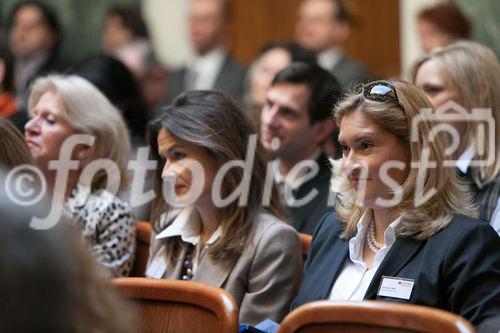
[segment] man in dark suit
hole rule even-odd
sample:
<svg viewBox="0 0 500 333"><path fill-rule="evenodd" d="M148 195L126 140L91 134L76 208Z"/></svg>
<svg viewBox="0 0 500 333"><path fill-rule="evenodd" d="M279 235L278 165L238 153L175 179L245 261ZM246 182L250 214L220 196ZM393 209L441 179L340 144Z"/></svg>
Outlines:
<svg viewBox="0 0 500 333"><path fill-rule="evenodd" d="M371 76L361 64L354 60L346 56L342 52L342 47L348 39L350 32L349 16L347 11L340 0L304 0L299 8L298 19L296 26L296 39L299 44L306 48L310 49L316 53L318 62L323 68L329 71L339 80L342 85L344 90L348 90L352 88L357 84L370 80Z"/></svg>
<svg viewBox="0 0 500 333"><path fill-rule="evenodd" d="M244 93L244 81L246 73L245 69L231 58L224 48L229 27L229 12L226 2L222 0L193 0L189 12L189 27L191 40L196 54L188 66L169 72L167 79L167 92L165 102L170 103L176 96L185 91L199 89L219 89L225 92L237 100L242 100Z"/></svg>
<svg viewBox="0 0 500 333"><path fill-rule="evenodd" d="M312 234L317 224L328 210L332 209L334 202L334 196L330 191L331 166L326 155L320 148L322 143L336 127L331 117L332 108L342 93L339 82L330 74L319 66L296 62L279 72L274 79L271 87L267 94L267 100L261 114L261 142L274 158L274 178L289 216L289 222L300 232Z"/></svg>

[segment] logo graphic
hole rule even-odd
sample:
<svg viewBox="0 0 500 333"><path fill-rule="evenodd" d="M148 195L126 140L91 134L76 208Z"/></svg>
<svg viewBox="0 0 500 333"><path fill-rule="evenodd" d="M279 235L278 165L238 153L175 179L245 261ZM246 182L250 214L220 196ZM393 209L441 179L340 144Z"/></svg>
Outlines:
<svg viewBox="0 0 500 333"><path fill-rule="evenodd" d="M457 164L456 153L462 144L459 128L466 127L469 131L473 129L477 144L473 147L478 158L472 159L469 165L475 167L492 165L495 160L495 121L492 115L492 110L487 108L473 108L470 113L463 107L454 101L450 101L440 106L434 113L431 108L421 110L418 116L414 118L411 130L410 139L413 143L420 141L424 138L419 138L418 126L423 122L429 122L432 126L428 139L429 141L433 141L437 134L443 131L448 134L449 141L444 153L446 158L443 164L444 167L456 167ZM419 165L412 165L412 167L419 167ZM413 162L418 164L419 162Z"/></svg>

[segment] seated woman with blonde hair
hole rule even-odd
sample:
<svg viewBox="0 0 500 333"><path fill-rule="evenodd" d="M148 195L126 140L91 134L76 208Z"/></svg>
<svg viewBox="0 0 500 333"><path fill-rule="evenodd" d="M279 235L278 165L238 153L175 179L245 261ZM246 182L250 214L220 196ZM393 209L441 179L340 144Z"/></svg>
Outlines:
<svg viewBox="0 0 500 333"><path fill-rule="evenodd" d="M161 117L152 123L150 137L152 152L159 163L155 183L157 187L157 199L153 207L153 217L155 233L151 244L150 255L146 276L153 278L192 280L223 288L231 293L239 306L240 323L256 324L266 319L280 321L288 311L299 281L302 263L299 239L295 230L281 220L283 215L274 183L266 180L267 159L249 118L224 94L211 91L191 91L177 97L172 105L163 110ZM175 218L171 218L173 209L181 210ZM244 170L238 162L246 164Z"/></svg>
<svg viewBox="0 0 500 333"><path fill-rule="evenodd" d="M480 218L490 222L500 235L500 137L499 133L500 123L500 65L496 56L491 49L474 42L461 41L440 49L437 49L418 60L414 67L414 83L423 90L433 105L445 119L450 116L463 116L458 113L461 107L468 114L463 114L466 118L462 121L453 120L449 121L443 120L455 129L459 139L459 143L453 157L456 163L459 174L469 182L471 188L475 195L479 210ZM489 123L493 124L493 128L489 129ZM466 119L470 114L470 120Z"/></svg>
<svg viewBox="0 0 500 333"><path fill-rule="evenodd" d="M98 89L86 80L77 76L64 76L54 75L37 79L32 86L28 102L29 121L25 127L25 139L38 166L44 174L48 189L53 198L52 206L64 203L64 213L70 215L77 225L90 248L91 254L115 276L127 276L131 270L135 245L135 235L134 220L129 205L117 198L113 192L124 188L127 183L127 166L130 150L130 144L127 128L119 112ZM66 181L60 181L64 163L67 164L68 173ZM69 153L76 166L74 167L62 159ZM71 146L71 140L80 139L83 134L88 141L76 142L75 148Z"/></svg>
<svg viewBox="0 0 500 333"><path fill-rule="evenodd" d="M430 119L422 116L423 109L432 107L423 93L415 86L406 82L391 80L374 82L364 85L361 92L349 96L335 107L335 118L340 129L339 141L343 148L343 156L336 164L333 183L335 190L339 195L335 211L325 216L315 233L305 267L302 282L293 308L318 299L342 301L376 300L424 305L439 308L459 314L476 325L500 312L500 239L489 224L466 216L473 213L470 195L465 184L456 175L454 167L443 165L450 156L445 155L446 133L433 131L433 124Z"/></svg>

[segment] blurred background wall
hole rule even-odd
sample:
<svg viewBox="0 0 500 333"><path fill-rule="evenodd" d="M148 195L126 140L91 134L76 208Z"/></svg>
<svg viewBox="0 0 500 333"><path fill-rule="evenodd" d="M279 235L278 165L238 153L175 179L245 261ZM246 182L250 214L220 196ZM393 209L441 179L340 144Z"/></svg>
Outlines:
<svg viewBox="0 0 500 333"><path fill-rule="evenodd" d="M77 61L100 50L100 35L106 9L115 4L140 6L150 29L157 54L162 62L170 67L180 66L193 55L188 40L185 20L189 0L42 0L58 11L65 31L63 49L64 56L73 61ZM346 4L354 19L353 32L346 49L349 55L365 64L372 73L379 77L385 77L407 73L412 63L421 52L419 48L415 25L416 15L420 9L427 5L442 2L441 0L347 0ZM231 50L234 56L243 63L248 64L267 41L285 41L293 39L293 29L296 17L296 9L301 0L230 0L233 19L233 29L231 41ZM472 20L474 25L473 38L491 47L500 55L500 21L500 0L454 0ZM1 0L0 5L0 16L5 27L8 13L19 0Z"/></svg>

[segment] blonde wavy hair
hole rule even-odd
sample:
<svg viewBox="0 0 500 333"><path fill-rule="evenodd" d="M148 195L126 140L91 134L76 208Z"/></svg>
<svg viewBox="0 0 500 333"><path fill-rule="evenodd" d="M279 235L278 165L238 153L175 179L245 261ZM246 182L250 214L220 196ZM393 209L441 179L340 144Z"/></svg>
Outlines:
<svg viewBox="0 0 500 333"><path fill-rule="evenodd" d="M128 184L127 169L130 153L130 143L129 134L125 123L118 109L91 83L85 79L74 75L65 76L61 75L51 75L37 79L32 85L28 102L28 110L30 114L38 101L45 92L50 91L55 92L61 99L64 105L62 117L78 134L88 134L93 136L95 140L89 154L82 163L82 167L95 160L102 159L109 159L117 164L120 171L120 190L124 189ZM106 187L107 173L102 169L97 171L90 184L92 191Z"/></svg>
<svg viewBox="0 0 500 333"><path fill-rule="evenodd" d="M482 145L486 157L493 153L495 153L495 162L488 166L471 166L471 177L480 190L500 176L500 136L497 131L500 126L500 65L496 56L491 49L471 41L460 41L443 48L437 49L430 53L425 55L416 62L413 69L413 83L420 67L428 61L434 60L439 67L446 85L454 92L459 104L469 111L475 108L491 108L497 133L486 133L495 137L495 152L490 152L490 146L479 141L478 134L478 122L468 123L466 145L474 147L476 154L472 159L479 160L483 157L477 155Z"/></svg>
<svg viewBox="0 0 500 333"><path fill-rule="evenodd" d="M416 133L417 137L411 138L412 124L417 121L421 109L433 109L424 93L411 83L397 80L389 80L388 82L395 88L399 102L378 102L365 99L361 93L352 94L339 103L335 108L334 113L335 120L340 128L343 117L354 112L358 112L397 137L401 143L409 149L411 158L411 167L407 178L401 186L402 200L398 207L402 219L397 231L398 235L409 236L422 240L431 236L448 225L456 213L474 216L471 196L465 183L458 178L453 167L444 167L445 133L439 132L429 141L432 126L431 120L424 119L419 120ZM346 176L339 171L341 160L334 162L333 179L332 184L334 191L338 193L338 199L336 205L337 216L346 225L341 237L348 238L356 232L356 224L368 208L359 205L356 201L356 191L349 183ZM422 194L435 189L436 193L429 199L417 206L415 199L419 174L419 164L422 160L424 150L429 151L428 160L437 163L435 167L428 169L423 176Z"/></svg>

